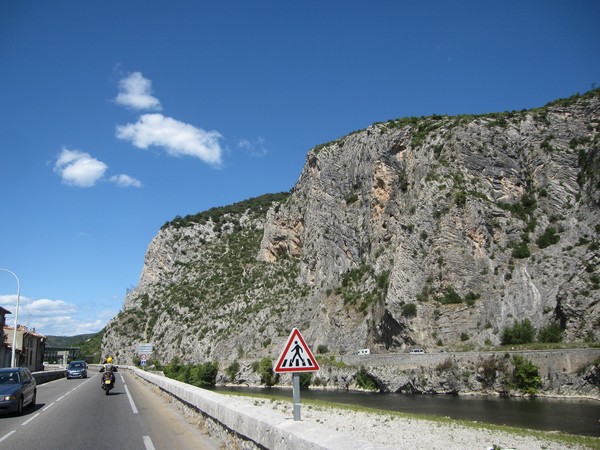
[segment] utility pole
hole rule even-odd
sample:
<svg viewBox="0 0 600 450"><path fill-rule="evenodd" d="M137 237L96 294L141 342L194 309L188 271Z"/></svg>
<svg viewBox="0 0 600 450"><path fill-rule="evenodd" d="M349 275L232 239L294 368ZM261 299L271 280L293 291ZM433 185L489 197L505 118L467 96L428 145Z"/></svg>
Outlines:
<svg viewBox="0 0 600 450"><path fill-rule="evenodd" d="M20 289L20 283L19 279L15 273L10 270L4 268L0 268L0 271L4 271L9 273L15 277L17 284L17 296L16 309L14 321L13 340L12 344L11 367L16 367L16 339L17 335L18 315L19 311Z"/></svg>

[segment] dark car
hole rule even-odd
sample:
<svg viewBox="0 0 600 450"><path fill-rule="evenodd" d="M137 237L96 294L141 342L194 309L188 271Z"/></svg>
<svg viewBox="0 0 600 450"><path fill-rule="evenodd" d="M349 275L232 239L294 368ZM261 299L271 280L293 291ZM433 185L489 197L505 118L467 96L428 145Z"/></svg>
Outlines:
<svg viewBox="0 0 600 450"><path fill-rule="evenodd" d="M67 368L67 374L66 379L74 378L87 378L87 363L84 361L72 361Z"/></svg>
<svg viewBox="0 0 600 450"><path fill-rule="evenodd" d="M14 368L0 368L0 412L14 412L21 414L24 406L29 405L32 407L36 404L36 397L37 391L36 382L28 369L23 367L18 367Z"/></svg>

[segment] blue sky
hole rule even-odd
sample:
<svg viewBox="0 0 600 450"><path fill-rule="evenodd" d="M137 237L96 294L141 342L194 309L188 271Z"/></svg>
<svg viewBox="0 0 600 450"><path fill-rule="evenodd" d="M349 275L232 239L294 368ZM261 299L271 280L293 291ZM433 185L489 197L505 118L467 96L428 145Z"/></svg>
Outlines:
<svg viewBox="0 0 600 450"><path fill-rule="evenodd" d="M588 90L600 80L600 1L352 1L121 1L1 0L0 5L0 267L16 272L21 284L19 322L48 335L72 335L98 331L121 309L127 289L138 284L147 247L162 225L171 219L264 194L290 190L298 179L309 149L380 121L408 116L494 112L542 106L552 100ZM0 271L0 305L15 313L16 280L8 273Z"/></svg>

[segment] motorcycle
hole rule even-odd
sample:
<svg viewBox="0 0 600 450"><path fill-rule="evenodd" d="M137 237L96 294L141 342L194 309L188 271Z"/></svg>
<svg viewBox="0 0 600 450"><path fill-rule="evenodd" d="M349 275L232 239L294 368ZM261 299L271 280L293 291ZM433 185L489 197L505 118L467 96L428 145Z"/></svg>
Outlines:
<svg viewBox="0 0 600 450"><path fill-rule="evenodd" d="M107 371L103 373L102 378L101 386L103 390L104 390L106 395L109 395L109 391L114 388L115 382L115 376L113 372L111 371Z"/></svg>

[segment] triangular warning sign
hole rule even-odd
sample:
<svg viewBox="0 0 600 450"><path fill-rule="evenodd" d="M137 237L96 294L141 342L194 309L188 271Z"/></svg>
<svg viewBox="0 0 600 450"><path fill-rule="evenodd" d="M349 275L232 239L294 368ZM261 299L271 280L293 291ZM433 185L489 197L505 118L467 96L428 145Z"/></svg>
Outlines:
<svg viewBox="0 0 600 450"><path fill-rule="evenodd" d="M300 372L312 372L320 369L318 364L307 345L298 329L294 328L291 333L279 358L274 368L275 373Z"/></svg>

